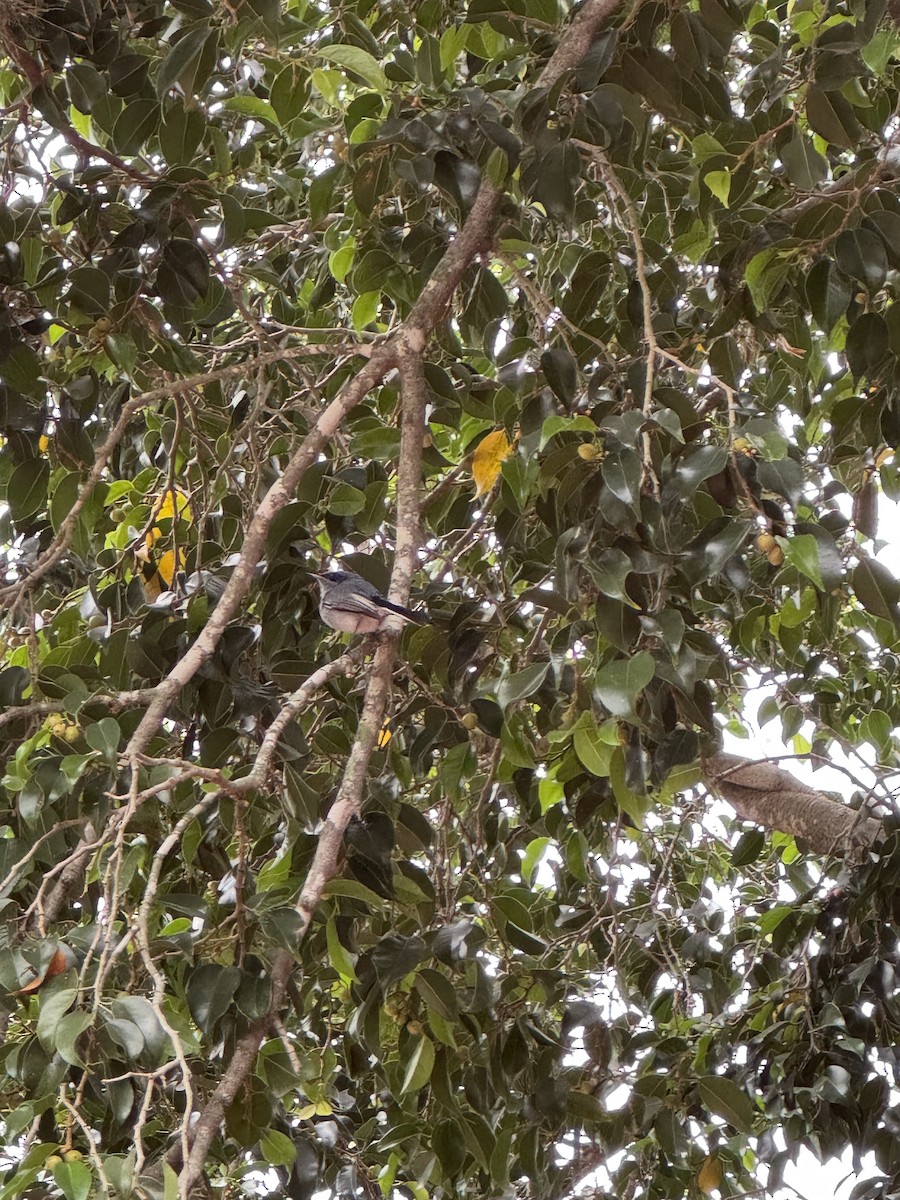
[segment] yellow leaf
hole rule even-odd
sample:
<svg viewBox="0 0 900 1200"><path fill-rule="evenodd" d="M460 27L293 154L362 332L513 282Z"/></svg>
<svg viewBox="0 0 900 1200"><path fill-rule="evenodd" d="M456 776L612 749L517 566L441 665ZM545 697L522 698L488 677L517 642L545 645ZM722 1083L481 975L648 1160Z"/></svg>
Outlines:
<svg viewBox="0 0 900 1200"><path fill-rule="evenodd" d="M708 1155L705 1160L697 1176L697 1182L701 1190L708 1194L716 1190L720 1187L723 1177L723 1167L717 1155Z"/></svg>
<svg viewBox="0 0 900 1200"><path fill-rule="evenodd" d="M480 496L491 490L499 475L502 464L511 454L513 448L503 430L495 430L485 436L475 451L473 458L472 471L476 487L476 496Z"/></svg>
<svg viewBox="0 0 900 1200"><path fill-rule="evenodd" d="M142 581L146 598L151 602L157 599L163 590L171 589L175 574L185 568L185 556L183 551L166 551L156 560L149 552L150 541L148 537L148 549L137 552L136 557L145 560L150 566L145 569Z"/></svg>
<svg viewBox="0 0 900 1200"><path fill-rule="evenodd" d="M177 514L180 519L188 523L192 522L192 514L189 501L186 495L178 490L168 489L162 496L160 505L155 517L160 520L175 518L177 504Z"/></svg>
<svg viewBox="0 0 900 1200"><path fill-rule="evenodd" d="M158 573L154 571L151 575L142 577L142 584L144 592L148 602L152 603L159 597L164 589L162 581Z"/></svg>
<svg viewBox="0 0 900 1200"><path fill-rule="evenodd" d="M169 587L171 587L176 572L183 569L185 560L183 552L179 550L176 552L171 550L166 552L160 557L157 567L158 573Z"/></svg>
<svg viewBox="0 0 900 1200"><path fill-rule="evenodd" d="M43 454L49 450L50 444L50 436L46 434L41 434L39 438L39 451Z"/></svg>
<svg viewBox="0 0 900 1200"><path fill-rule="evenodd" d="M333 1109L329 1102L324 1100L320 1100L315 1105L315 1115L320 1116L328 1116L333 1113Z"/></svg>
<svg viewBox="0 0 900 1200"><path fill-rule="evenodd" d="M386 717L378 736L377 745L377 749L383 749L388 745L392 737L391 722L390 717Z"/></svg>
<svg viewBox="0 0 900 1200"><path fill-rule="evenodd" d="M307 1120L316 1115L316 1105L312 1104L309 1104L305 1106L296 1114L299 1119L303 1120Z"/></svg>

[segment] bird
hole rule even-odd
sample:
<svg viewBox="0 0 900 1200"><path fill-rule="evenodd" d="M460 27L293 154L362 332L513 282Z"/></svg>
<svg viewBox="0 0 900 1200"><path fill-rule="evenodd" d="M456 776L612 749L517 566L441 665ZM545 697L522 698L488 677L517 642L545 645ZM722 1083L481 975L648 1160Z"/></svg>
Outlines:
<svg viewBox="0 0 900 1200"><path fill-rule="evenodd" d="M431 623L428 616L394 603L382 595L375 586L354 572L345 570L314 572L320 591L319 615L324 623L337 631L354 634L373 634L386 628L393 614L404 621L420 624Z"/></svg>

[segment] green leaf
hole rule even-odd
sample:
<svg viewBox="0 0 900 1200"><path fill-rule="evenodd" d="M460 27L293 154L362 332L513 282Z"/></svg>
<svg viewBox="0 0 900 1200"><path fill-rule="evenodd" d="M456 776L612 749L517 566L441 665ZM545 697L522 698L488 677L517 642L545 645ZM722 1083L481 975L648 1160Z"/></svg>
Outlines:
<svg viewBox="0 0 900 1200"><path fill-rule="evenodd" d="M842 149L852 149L857 143L860 133L860 126L848 101L837 92L824 90L817 84L812 84L807 93L806 114L810 127L827 141Z"/></svg>
<svg viewBox="0 0 900 1200"><path fill-rule="evenodd" d="M722 1076L707 1076L699 1080L700 1097L703 1103L710 1113L721 1118L730 1124L738 1131L746 1134L752 1131L757 1111L753 1103L744 1090L732 1080Z"/></svg>
<svg viewBox="0 0 900 1200"><path fill-rule="evenodd" d="M888 270L887 256L883 240L874 232L865 228L845 229L837 238L834 244L835 259L839 267L850 277L859 281L871 292L876 292L883 286Z"/></svg>
<svg viewBox="0 0 900 1200"><path fill-rule="evenodd" d="M594 687L602 704L614 716L636 723L637 717L634 706L641 693L655 675L655 664L652 656L645 650L626 660L617 660L600 669L594 678Z"/></svg>
<svg viewBox="0 0 900 1200"><path fill-rule="evenodd" d="M876 33L867 44L861 47L861 55L865 63L876 76L883 76L887 65L891 58L896 56L900 47L900 37L895 28L885 28Z"/></svg>
<svg viewBox="0 0 900 1200"><path fill-rule="evenodd" d="M440 40L440 65L442 73L446 74L449 68L456 60L465 48L468 39L469 27L463 24L449 26L442 34Z"/></svg>
<svg viewBox="0 0 900 1200"><path fill-rule="evenodd" d="M377 291L370 291L359 295L353 303L351 310L351 322L355 330L362 331L369 325L375 322L378 316L381 300L381 294Z"/></svg>
<svg viewBox="0 0 900 1200"><path fill-rule="evenodd" d="M829 333L840 318L846 311L851 299L852 293L850 281L833 260L824 257L814 264L808 274L806 282L806 293L813 316L824 332Z"/></svg>
<svg viewBox="0 0 900 1200"><path fill-rule="evenodd" d="M333 879L324 885L323 892L323 897L346 897L354 899L377 910L385 905L386 901L374 891L356 880L350 879Z"/></svg>
<svg viewBox="0 0 900 1200"><path fill-rule="evenodd" d="M56 1050L67 1063L84 1068L85 1064L76 1047L76 1043L81 1034L93 1024L94 1019L91 1013L83 1010L77 1010L63 1015L57 1026L55 1044Z"/></svg>
<svg viewBox="0 0 900 1200"><path fill-rule="evenodd" d="M163 1169L164 1191L163 1200L179 1200L179 1181L178 1174L168 1162L163 1162Z"/></svg>
<svg viewBox="0 0 900 1200"><path fill-rule="evenodd" d="M353 981L357 980L353 959L348 951L343 945L339 939L334 917L329 917L326 926L326 937L329 959L333 967L343 979Z"/></svg>
<svg viewBox="0 0 900 1200"><path fill-rule="evenodd" d="M634 824L640 827L650 807L650 800L648 796L637 793L626 784L626 763L624 751L621 746L616 746L610 761L610 781L616 801L620 809L628 815Z"/></svg>
<svg viewBox="0 0 900 1200"><path fill-rule="evenodd" d="M383 94L387 92L390 86L384 71L372 54L356 46L345 44L337 44L318 50L319 56L348 70L361 77L376 91Z"/></svg>
<svg viewBox="0 0 900 1200"><path fill-rule="evenodd" d="M574 402L578 383L578 370L576 362L571 353L563 347L555 347L545 350L541 356L540 365L550 387L561 402L568 407Z"/></svg>
<svg viewBox="0 0 900 1200"><path fill-rule="evenodd" d="M725 448L720 446L706 445L687 448L682 456L677 460L672 478L667 484L667 491L671 491L682 498L687 499L694 494L701 483L724 469L728 461L728 454Z"/></svg>
<svg viewBox="0 0 900 1200"><path fill-rule="evenodd" d="M598 432L596 424L587 416L577 416L571 417L556 415L546 418L542 425L539 446L539 450L543 450L552 438L560 433L582 431L594 434Z"/></svg>
<svg viewBox="0 0 900 1200"><path fill-rule="evenodd" d="M871 312L860 314L848 330L845 343L845 352L850 369L855 378L867 377L878 378L883 364L889 353L889 332L886 321L880 313Z"/></svg>
<svg viewBox="0 0 900 1200"><path fill-rule="evenodd" d="M412 1051L406 1059L405 1071L400 1094L419 1091L430 1080L435 1060L435 1051L433 1042L426 1036L422 1035L416 1042L412 1043Z"/></svg>
<svg viewBox="0 0 900 1200"><path fill-rule="evenodd" d="M784 551L786 563L794 567L811 580L820 591L825 591L825 586L822 576L819 559L819 546L814 536L807 535L798 535L788 538L778 538L779 543Z"/></svg>
<svg viewBox="0 0 900 1200"><path fill-rule="evenodd" d="M367 429L353 435L350 448L353 455L363 458L384 462L395 461L399 455L400 445L400 431L394 427L381 426L373 429Z"/></svg>
<svg viewBox="0 0 900 1200"><path fill-rule="evenodd" d="M301 114L309 97L309 77L303 66L296 62L290 62L279 72L271 86L269 94L269 101L280 123L286 124Z"/></svg>
<svg viewBox="0 0 900 1200"><path fill-rule="evenodd" d="M85 730L85 738L90 746L101 753L110 761L115 761L118 752L118 748L122 735L118 722L113 717L105 717L95 724L88 726Z"/></svg>
<svg viewBox="0 0 900 1200"><path fill-rule="evenodd" d="M700 166L709 159L721 156L727 156L727 152L724 146L712 135L708 133L702 133L693 139L692 150L694 160Z"/></svg>
<svg viewBox="0 0 900 1200"><path fill-rule="evenodd" d="M900 599L900 584L886 567L878 561L867 556L860 558L852 574L852 584L855 594L865 610L875 616L900 623L900 611L897 606Z"/></svg>
<svg viewBox="0 0 900 1200"><path fill-rule="evenodd" d="M456 991L452 983L440 972L431 968L424 968L417 973L414 986L429 1009L437 1014L446 1021L455 1022L458 1018L458 1000Z"/></svg>
<svg viewBox="0 0 900 1200"><path fill-rule="evenodd" d="M729 201L732 179L731 173L728 169L711 171L704 175L704 181L710 190L721 202L728 209Z"/></svg>
<svg viewBox="0 0 900 1200"><path fill-rule="evenodd" d="M811 139L803 135L798 127L794 126L790 139L780 151L789 179L794 186L805 191L811 191L826 179L828 174L828 162L814 147Z"/></svg>
<svg viewBox="0 0 900 1200"><path fill-rule="evenodd" d="M0 376L7 385L26 395L41 399L45 386L41 382L41 363L36 353L29 345L18 344L7 357L0 362Z"/></svg>
<svg viewBox="0 0 900 1200"><path fill-rule="evenodd" d="M460 1127L457 1120L446 1119L437 1123L432 1139L432 1146L443 1171L448 1178L452 1178L462 1167L467 1155L465 1139L461 1135Z"/></svg>
<svg viewBox="0 0 900 1200"><path fill-rule="evenodd" d="M270 1129L264 1132L260 1139L260 1149L265 1160L273 1167L289 1167L293 1165L297 1157L297 1147L289 1137L279 1131Z"/></svg>
<svg viewBox="0 0 900 1200"><path fill-rule="evenodd" d="M42 995L36 1030L38 1039L45 1051L52 1052L56 1049L57 1028L61 1019L73 1005L77 997L77 989L72 986L55 990L47 990Z"/></svg>
<svg viewBox="0 0 900 1200"><path fill-rule="evenodd" d="M67 1200L87 1200L91 1190L92 1180L92 1174L90 1168L83 1162L76 1159L72 1161L66 1161L55 1164L52 1171L54 1181L64 1194Z"/></svg>
<svg viewBox="0 0 900 1200"><path fill-rule="evenodd" d="M222 104L225 109L267 124L275 128L279 128L280 124L276 111L270 103L256 96L247 93L227 98Z"/></svg>
<svg viewBox="0 0 900 1200"><path fill-rule="evenodd" d="M513 767L533 768L536 762L534 749L529 738L526 733L518 714L514 713L503 724L500 737L501 748L505 759Z"/></svg>
<svg viewBox="0 0 900 1200"><path fill-rule="evenodd" d="M157 101L150 99L139 99L127 104L116 121L112 136L119 154L127 155L139 153L158 127L160 119L160 109Z"/></svg>
<svg viewBox="0 0 900 1200"><path fill-rule="evenodd" d="M606 726L599 728L589 715L585 712L573 730L572 740L576 755L584 767L597 777L606 778L609 774L609 766L613 751L619 743L614 729L610 731Z"/></svg>
<svg viewBox="0 0 900 1200"><path fill-rule="evenodd" d="M26 459L14 469L7 485L6 499L13 520L18 523L26 521L37 513L45 505L50 477L50 463L44 458Z"/></svg>
<svg viewBox="0 0 900 1200"><path fill-rule="evenodd" d="M366 506L366 497L364 492L346 483L341 483L334 490L328 500L328 508L330 512L340 516L353 516L363 511Z"/></svg>
<svg viewBox="0 0 900 1200"><path fill-rule="evenodd" d="M709 579L718 575L728 563L746 543L749 533L754 527L753 522L745 519L731 520L724 517L710 523L690 545L691 558L686 561L683 567L693 579Z"/></svg>
<svg viewBox="0 0 900 1200"><path fill-rule="evenodd" d="M552 839L545 837L540 837L532 840L528 845L522 858L521 867L522 878L531 885L538 865L548 846L552 845Z"/></svg>
<svg viewBox="0 0 900 1200"><path fill-rule="evenodd" d="M329 271L339 283L343 283L353 265L356 252L356 246L354 238L346 242L340 248L329 255Z"/></svg>
<svg viewBox="0 0 900 1200"><path fill-rule="evenodd" d="M571 222L575 211L575 201L581 178L582 166L581 157L577 149L567 140L551 146L534 164L532 170L523 173L522 178L532 198L542 205L549 215L564 222Z"/></svg>
<svg viewBox="0 0 900 1200"><path fill-rule="evenodd" d="M689 230L677 236L672 243L674 252L679 256L683 256L693 263L700 262L708 250L712 242L710 231L706 223L698 218L694 220Z"/></svg>
<svg viewBox="0 0 900 1200"><path fill-rule="evenodd" d="M217 33L206 26L201 25L185 33L170 51L157 72L156 81L157 94L161 97L178 84L186 96L193 94L195 87L205 79L215 60L217 49Z"/></svg>
<svg viewBox="0 0 900 1200"><path fill-rule="evenodd" d="M738 868L749 865L758 859L764 848L766 839L762 830L754 829L742 834L732 852L731 859L732 866Z"/></svg>
<svg viewBox="0 0 900 1200"><path fill-rule="evenodd" d="M757 311L761 313L767 309L772 299L776 297L791 266L790 261L785 256L784 251L775 246L771 246L752 256L745 270L745 279Z"/></svg>
<svg viewBox="0 0 900 1200"><path fill-rule="evenodd" d="M261 893L284 887L290 876L290 855L286 854L276 858L271 858L266 862L258 873L256 882L257 890Z"/></svg>
<svg viewBox="0 0 900 1200"><path fill-rule="evenodd" d="M618 600L635 609L639 609L640 605L631 598L625 589L626 578L633 572L634 566L630 558L621 549L609 548L600 554L595 563L590 564L590 574L602 594Z"/></svg>
<svg viewBox="0 0 900 1200"><path fill-rule="evenodd" d="M192 970L187 987L187 999L191 1014L196 1024L207 1037L211 1037L218 1022L231 1006L235 992L241 980L241 972L238 968L209 963Z"/></svg>
<svg viewBox="0 0 900 1200"><path fill-rule="evenodd" d="M860 723L860 738L872 744L879 752L879 756L886 755L891 746L891 737L893 730L893 723L887 712L876 709L866 714Z"/></svg>
<svg viewBox="0 0 900 1200"><path fill-rule="evenodd" d="M546 677L549 667L549 663L536 663L520 671L503 678L497 688L497 699L499 704L504 710L513 704L531 695L539 689Z"/></svg>

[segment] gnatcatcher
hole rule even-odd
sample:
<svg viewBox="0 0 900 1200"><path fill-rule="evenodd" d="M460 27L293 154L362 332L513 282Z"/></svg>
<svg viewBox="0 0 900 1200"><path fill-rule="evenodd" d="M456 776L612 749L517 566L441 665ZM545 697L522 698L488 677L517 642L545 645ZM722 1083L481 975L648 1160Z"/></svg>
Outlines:
<svg viewBox="0 0 900 1200"><path fill-rule="evenodd" d="M405 621L424 624L429 623L430 617L394 603L382 595L376 587L354 572L342 570L314 573L321 592L319 614L325 624L337 631L354 634L372 634L385 628L392 613Z"/></svg>

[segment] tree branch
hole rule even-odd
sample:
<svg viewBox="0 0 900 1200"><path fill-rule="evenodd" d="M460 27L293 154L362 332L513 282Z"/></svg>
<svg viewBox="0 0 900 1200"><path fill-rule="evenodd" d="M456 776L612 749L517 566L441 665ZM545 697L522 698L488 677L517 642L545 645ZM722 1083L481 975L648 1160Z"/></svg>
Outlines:
<svg viewBox="0 0 900 1200"><path fill-rule="evenodd" d="M199 637L163 682L128 747L128 756L133 758L143 751L158 729L176 695L212 655L224 631L250 587L272 521L291 496L308 468L339 428L348 412L397 365L404 353L421 353L472 260L490 246L502 194L493 184L484 179L464 225L425 284L407 317L394 335L372 350L371 358L360 373L349 382L321 416L290 461L284 473L265 496L248 529L239 560L224 593ZM539 85L549 87L585 55L595 34L622 0L588 0L561 41L559 47L539 77ZM571 39L578 50L564 50Z"/></svg>
<svg viewBox="0 0 900 1200"><path fill-rule="evenodd" d="M147 703L152 699L155 689L151 687L112 694L100 694L92 696L84 703L88 705L99 704L104 706L112 712L119 712L126 708L138 706ZM17 720L49 715L66 711L64 701L35 701L37 702L7 708L0 715L0 728Z"/></svg>
<svg viewBox="0 0 900 1200"><path fill-rule="evenodd" d="M854 856L875 843L883 833L881 821L851 809L795 778L771 763L748 760L735 755L719 752L707 758L704 762L707 785L731 804L740 817L758 824L769 830L778 830L804 839L815 852Z"/></svg>
<svg viewBox="0 0 900 1200"><path fill-rule="evenodd" d="M0 606L13 607L23 590L32 588L62 558L72 541L77 521L102 477L114 451L124 435L131 420L140 410L156 402L207 384L246 373L253 366L267 365L300 355L307 356L335 353L335 346L322 345L281 348L257 355L251 363L244 361L177 380L133 397L125 403L117 421L95 453L94 461L73 505L60 525L51 543L34 564L23 579L0 590ZM361 347L359 352L366 353L369 347Z"/></svg>
<svg viewBox="0 0 900 1200"><path fill-rule="evenodd" d="M388 630L379 643L368 679L362 713L337 796L322 824L316 850L296 907L301 917L297 939L304 938L326 886L337 872L345 829L362 808L369 765L387 710L400 630ZM426 390L421 355L424 344L420 339L402 336L396 341L403 408L397 494L397 539L390 593L397 603L405 604L417 562L421 499L421 468ZM240 1039L226 1071L191 1130L189 1156L179 1175L179 1194L188 1195L203 1171L208 1152L227 1111L253 1067L262 1041L282 1007L293 964L293 956L284 950L276 956L272 972L272 991L268 1012Z"/></svg>

